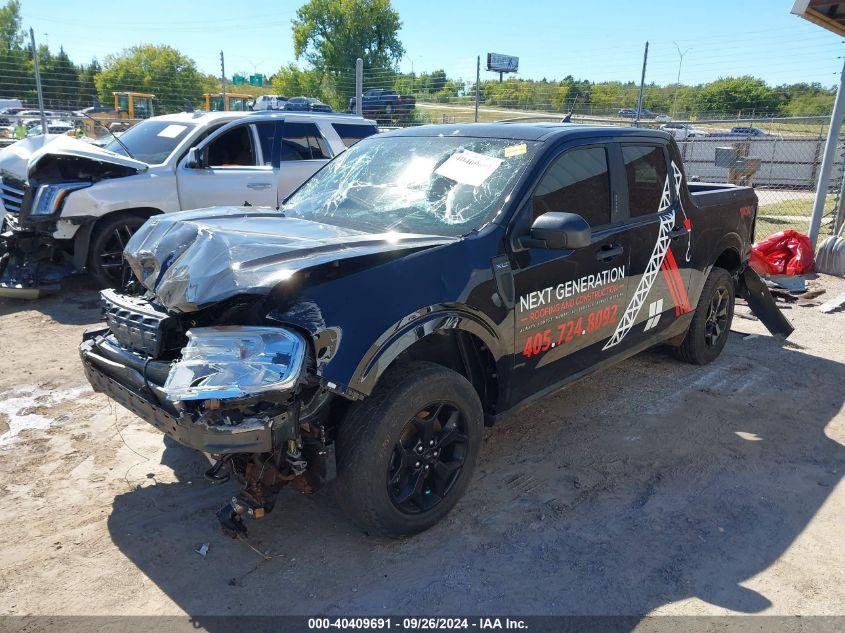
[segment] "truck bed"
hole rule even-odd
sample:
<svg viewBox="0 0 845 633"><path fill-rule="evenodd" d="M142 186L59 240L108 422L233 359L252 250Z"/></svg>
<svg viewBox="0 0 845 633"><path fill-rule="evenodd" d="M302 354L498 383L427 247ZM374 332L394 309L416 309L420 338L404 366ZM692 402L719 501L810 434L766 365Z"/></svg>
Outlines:
<svg viewBox="0 0 845 633"><path fill-rule="evenodd" d="M728 205L735 209L746 204L756 205L757 198L752 187L721 183L705 183L691 182L687 185L696 207L705 208Z"/></svg>

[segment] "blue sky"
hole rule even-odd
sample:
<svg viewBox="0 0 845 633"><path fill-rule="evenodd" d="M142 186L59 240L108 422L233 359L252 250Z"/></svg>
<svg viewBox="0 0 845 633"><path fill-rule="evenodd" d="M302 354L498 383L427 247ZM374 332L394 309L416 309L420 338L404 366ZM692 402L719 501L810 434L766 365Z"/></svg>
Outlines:
<svg viewBox="0 0 845 633"><path fill-rule="evenodd" d="M650 41L648 81L675 83L679 58L674 40L685 53L681 77L682 83L700 83L728 75L752 74L774 84L804 81L837 84L845 48L840 38L789 13L793 0L709 0L705 3L676 0L581 2L561 0L450 0L393 0L404 24L400 35L407 52L399 67L405 70L446 69L450 76L469 78L475 74L475 56L490 51L520 56L520 77L557 79L567 75L594 80L639 80L644 41ZM238 71L272 73L281 65L293 61L290 23L300 2L234 2L230 0L113 2L106 7L76 0L23 0L24 25L35 29L37 39L57 49L61 44L75 62L86 62L140 42L172 44L195 59L201 71L218 71L218 50L226 52L227 74Z"/></svg>

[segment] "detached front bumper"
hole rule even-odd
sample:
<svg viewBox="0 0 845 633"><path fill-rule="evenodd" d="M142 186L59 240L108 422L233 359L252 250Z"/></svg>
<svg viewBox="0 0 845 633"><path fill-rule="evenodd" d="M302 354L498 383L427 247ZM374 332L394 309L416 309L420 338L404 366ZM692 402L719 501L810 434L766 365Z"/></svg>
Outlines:
<svg viewBox="0 0 845 633"><path fill-rule="evenodd" d="M182 445L204 452L216 454L270 452L272 448L272 432L268 425L255 420L248 420L236 425L219 425L213 426L197 422L187 414L177 411L161 389L150 376L144 377L143 371L144 360L139 357L133 360L131 352L118 349L105 339L109 330L104 330L88 333L79 350L85 374L94 390L105 394Z"/></svg>

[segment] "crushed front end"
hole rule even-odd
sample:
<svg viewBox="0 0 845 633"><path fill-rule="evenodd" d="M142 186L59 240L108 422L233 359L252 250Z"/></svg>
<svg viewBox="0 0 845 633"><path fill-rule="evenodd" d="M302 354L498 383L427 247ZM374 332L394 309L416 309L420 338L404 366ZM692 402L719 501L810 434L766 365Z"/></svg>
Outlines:
<svg viewBox="0 0 845 633"><path fill-rule="evenodd" d="M9 296L19 298L36 298L45 293L58 289L58 281L72 269L61 260L53 234L56 229L55 219L52 214L37 214L36 209L47 208L47 196L37 195L44 192L32 188L29 182L6 175L0 176L0 197L4 213L0 222L0 296ZM64 190L55 194L67 195Z"/></svg>
<svg viewBox="0 0 845 633"><path fill-rule="evenodd" d="M243 483L243 489L217 513L224 531L232 536L245 534L244 516L260 518L272 509L279 489L291 482L304 493L316 490L325 480L328 446L324 423L331 396L313 376L313 359L305 337L293 330L279 327L217 325L236 322L243 305L220 306L187 314L169 313L144 295L119 294L110 290L102 292L104 315L108 327L87 333L79 349L86 375L94 389L110 397L181 444L209 454L217 463L205 474L213 482L226 481L232 474Z"/></svg>

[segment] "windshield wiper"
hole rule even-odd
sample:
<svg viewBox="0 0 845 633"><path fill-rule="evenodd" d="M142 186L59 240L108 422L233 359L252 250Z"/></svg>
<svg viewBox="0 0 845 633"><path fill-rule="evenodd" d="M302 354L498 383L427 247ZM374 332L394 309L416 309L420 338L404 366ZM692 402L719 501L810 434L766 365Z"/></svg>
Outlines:
<svg viewBox="0 0 845 633"><path fill-rule="evenodd" d="M79 113L83 116L89 119L97 125L101 127L109 133L114 139L124 150L129 158L136 159L131 153L124 143L109 129L98 120L85 113Z"/></svg>

